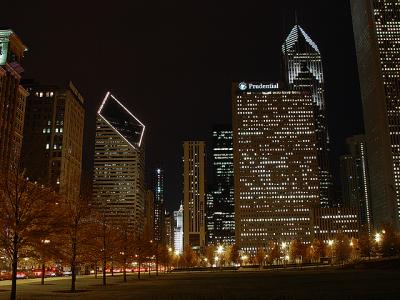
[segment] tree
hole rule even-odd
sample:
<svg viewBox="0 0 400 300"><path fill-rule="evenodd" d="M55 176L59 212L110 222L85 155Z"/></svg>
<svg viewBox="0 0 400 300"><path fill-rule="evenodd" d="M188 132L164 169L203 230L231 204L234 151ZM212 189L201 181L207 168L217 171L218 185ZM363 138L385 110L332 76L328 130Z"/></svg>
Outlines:
<svg viewBox="0 0 400 300"><path fill-rule="evenodd" d="M15 164L7 165L6 169L2 168L0 175L0 246L5 249L5 252L11 261L12 269L12 283L10 299L16 299L16 279L19 257L21 252L32 246L33 237L38 236L47 228L49 216L56 209L57 197L55 193L49 189L37 184L31 182L26 178L20 166L16 162Z"/></svg>
<svg viewBox="0 0 400 300"><path fill-rule="evenodd" d="M336 256L336 260L344 264L344 262L348 261L350 257L351 253L352 250L350 245L350 241L347 235L343 234L338 234L334 242L334 251Z"/></svg>
<svg viewBox="0 0 400 300"><path fill-rule="evenodd" d="M370 258L372 252L373 246L371 238L368 233L369 232L363 232L360 236L358 240L358 247L360 252L360 256L362 257L366 257Z"/></svg>
<svg viewBox="0 0 400 300"><path fill-rule="evenodd" d="M296 261L297 258L301 258L302 261L305 256L306 256L306 248L304 244L299 241L300 240L295 239L290 243L289 250L289 256L292 261Z"/></svg>
<svg viewBox="0 0 400 300"><path fill-rule="evenodd" d="M235 264L239 263L240 256L239 253L239 247L235 244L234 244L230 246L229 255L229 259L230 263L234 263Z"/></svg>
<svg viewBox="0 0 400 300"><path fill-rule="evenodd" d="M107 283L106 274L107 264L109 260L113 259L113 255L117 254L117 249L115 245L117 241L117 233L114 229L115 224L113 224L111 219L107 215L105 209L101 209L93 213L94 221L96 230L97 234L95 238L98 249L101 253L102 269L102 283L105 287ZM111 272L113 272L112 267L111 265ZM113 261L110 262L113 263Z"/></svg>
<svg viewBox="0 0 400 300"><path fill-rule="evenodd" d="M117 257L120 263L122 263L123 269L123 281L127 283L126 269L127 265L128 257L132 256L134 248L133 246L134 242L134 235L129 220L119 222L116 228L116 236L118 249L116 257Z"/></svg>
<svg viewBox="0 0 400 300"><path fill-rule="evenodd" d="M190 246L186 246L184 249L182 257L183 258L183 262L185 267L194 267L196 263L196 255Z"/></svg>
<svg viewBox="0 0 400 300"><path fill-rule="evenodd" d="M280 247L279 249L279 245L272 241L271 240L268 244L267 261L268 264L273 264L274 261L280 258L281 254Z"/></svg>
<svg viewBox="0 0 400 300"><path fill-rule="evenodd" d="M256 263L258 264L260 269L261 269L264 263L266 254L264 248L264 246L263 248L262 246L258 248L255 256Z"/></svg>
<svg viewBox="0 0 400 300"><path fill-rule="evenodd" d="M325 256L326 250L325 244L320 240L318 239L314 239L311 244L310 247L310 259L315 262L319 262L321 257Z"/></svg>
<svg viewBox="0 0 400 300"><path fill-rule="evenodd" d="M62 197L59 208L63 213L59 226L63 230L56 240L58 241L58 248L61 253L65 261L67 261L71 269L71 283L70 292L76 292L76 273L79 260L83 258L89 242L93 237L94 228L90 218L89 219L90 212L87 199L80 196L73 197Z"/></svg>
<svg viewBox="0 0 400 300"><path fill-rule="evenodd" d="M383 256L386 257L394 256L399 254L400 250L400 243L399 238L394 228L391 224L384 224L382 227L382 232L381 251Z"/></svg>
<svg viewBox="0 0 400 300"><path fill-rule="evenodd" d="M206 247L204 253L208 263L212 266L213 266L215 258L216 248L216 246L214 245L210 245Z"/></svg>

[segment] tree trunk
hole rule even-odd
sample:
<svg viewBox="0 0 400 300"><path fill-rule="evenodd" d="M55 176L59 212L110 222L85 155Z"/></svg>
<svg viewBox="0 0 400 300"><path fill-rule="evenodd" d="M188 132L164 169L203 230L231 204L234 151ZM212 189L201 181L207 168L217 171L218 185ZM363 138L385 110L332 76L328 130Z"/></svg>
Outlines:
<svg viewBox="0 0 400 300"><path fill-rule="evenodd" d="M102 271L103 275L102 282L103 286L106 286L106 257L103 257L103 269Z"/></svg>
<svg viewBox="0 0 400 300"><path fill-rule="evenodd" d="M71 292L75 292L76 290L76 244L77 243L73 242L72 249L71 270Z"/></svg>
<svg viewBox="0 0 400 300"><path fill-rule="evenodd" d="M111 276L114 276L114 271L113 264L113 260L111 260Z"/></svg>
<svg viewBox="0 0 400 300"><path fill-rule="evenodd" d="M98 277L98 269L96 268L98 268L97 264L97 260L95 263L95 279L99 278Z"/></svg>
<svg viewBox="0 0 400 300"><path fill-rule="evenodd" d="M156 276L158 276L158 253L156 256Z"/></svg>
<svg viewBox="0 0 400 300"><path fill-rule="evenodd" d="M18 249L17 242L18 236L14 236L14 240L13 242L14 246L12 258L12 286L11 291L10 300L15 300L16 298L16 285L17 275L18 257Z"/></svg>
<svg viewBox="0 0 400 300"><path fill-rule="evenodd" d="M127 260L125 256L124 258L123 273L123 281L126 282L127 282L126 269Z"/></svg>
<svg viewBox="0 0 400 300"><path fill-rule="evenodd" d="M139 257L138 264L138 278L140 281L140 275L141 269L140 271L141 267L141 264L140 259Z"/></svg>
<svg viewBox="0 0 400 300"><path fill-rule="evenodd" d="M41 285L44 285L45 279L45 263L43 260L41 268Z"/></svg>

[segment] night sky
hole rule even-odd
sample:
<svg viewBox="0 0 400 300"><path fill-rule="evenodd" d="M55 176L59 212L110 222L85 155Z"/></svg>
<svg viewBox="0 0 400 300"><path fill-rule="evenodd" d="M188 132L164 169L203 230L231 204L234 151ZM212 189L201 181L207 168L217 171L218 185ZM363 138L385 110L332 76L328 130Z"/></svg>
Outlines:
<svg viewBox="0 0 400 300"><path fill-rule="evenodd" d="M95 1L8 1L2 4L1 28L12 28L29 48L24 59L25 78L34 78L41 83L62 84L71 79L86 100L86 119L84 161L84 179L89 183L91 179L95 123L95 112L108 89L133 112L148 127L145 134L147 171L161 163L166 169L166 203L169 210L176 209L181 200L182 176L182 140L210 140L212 124L231 123L231 82L239 79L273 81L282 80L281 44L295 22L294 14L297 10L298 22L318 45L323 56L333 169L338 173L338 156L345 152L344 139L348 136L363 132L361 105L350 12L348 0L323 1L319 0L241 1Z"/></svg>

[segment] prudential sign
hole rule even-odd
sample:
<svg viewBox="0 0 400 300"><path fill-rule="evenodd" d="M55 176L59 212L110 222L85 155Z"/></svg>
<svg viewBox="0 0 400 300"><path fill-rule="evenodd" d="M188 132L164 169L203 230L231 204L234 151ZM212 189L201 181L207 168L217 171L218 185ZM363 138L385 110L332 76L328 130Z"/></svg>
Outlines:
<svg viewBox="0 0 400 300"><path fill-rule="evenodd" d="M279 89L279 83L266 83L268 84L262 83L253 83L239 82L238 85L239 90L243 91L250 90L248 91L260 90L264 90Z"/></svg>

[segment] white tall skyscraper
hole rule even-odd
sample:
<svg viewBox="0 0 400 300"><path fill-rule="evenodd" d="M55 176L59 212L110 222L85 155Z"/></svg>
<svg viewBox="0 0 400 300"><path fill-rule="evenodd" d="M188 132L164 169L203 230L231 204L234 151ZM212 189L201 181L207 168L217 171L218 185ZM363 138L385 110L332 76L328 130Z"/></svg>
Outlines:
<svg viewBox="0 0 400 300"><path fill-rule="evenodd" d="M174 249L175 253L180 254L184 253L183 252L183 205L180 205L180 209L178 211L174 211L174 227L173 225L174 231Z"/></svg>

